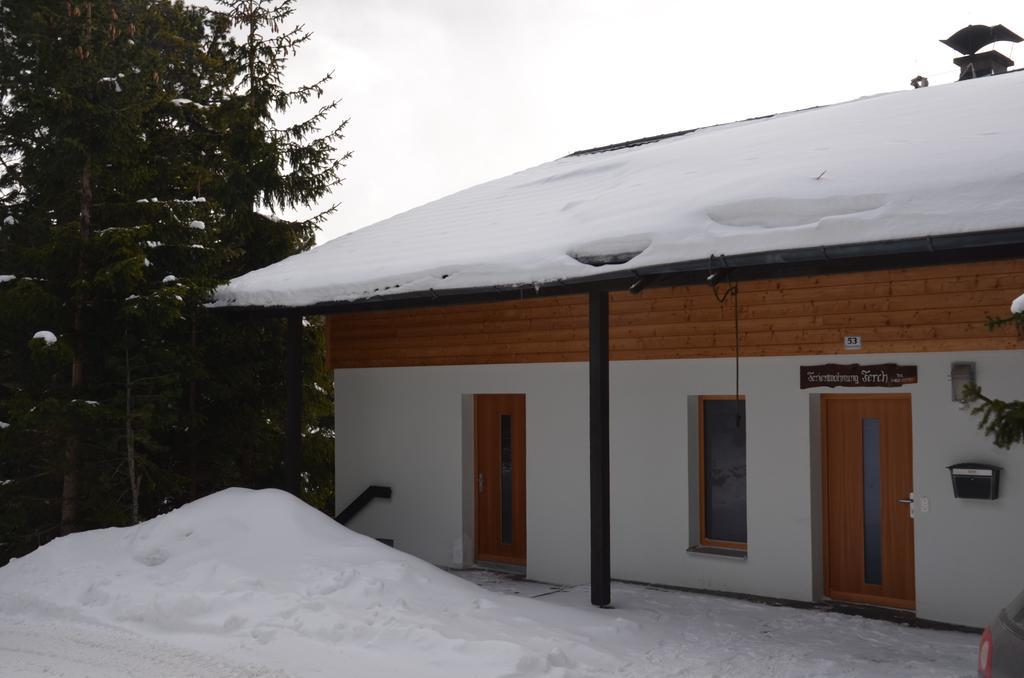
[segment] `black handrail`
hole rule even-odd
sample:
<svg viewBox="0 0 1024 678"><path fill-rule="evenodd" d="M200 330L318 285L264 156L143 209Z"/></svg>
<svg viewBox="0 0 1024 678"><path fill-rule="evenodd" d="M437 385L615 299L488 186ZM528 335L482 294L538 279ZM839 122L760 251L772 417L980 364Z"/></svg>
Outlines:
<svg viewBox="0 0 1024 678"><path fill-rule="evenodd" d="M392 491L391 487L386 486L370 485L363 492L335 517L336 521L343 525L347 524L350 520L358 514L369 502L375 498L389 499L392 495Z"/></svg>

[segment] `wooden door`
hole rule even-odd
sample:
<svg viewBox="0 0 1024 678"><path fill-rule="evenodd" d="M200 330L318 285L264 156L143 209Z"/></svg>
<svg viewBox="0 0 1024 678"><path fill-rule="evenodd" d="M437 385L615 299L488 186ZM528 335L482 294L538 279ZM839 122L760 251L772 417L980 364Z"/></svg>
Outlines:
<svg viewBox="0 0 1024 678"><path fill-rule="evenodd" d="M888 395L822 396L824 455L823 473L824 491L825 594L834 599L910 609L915 608L914 555L914 533L910 502L912 489L912 434L911 401L908 394Z"/></svg>
<svg viewBox="0 0 1024 678"><path fill-rule="evenodd" d="M476 560L521 565L526 562L525 396L521 394L474 395L475 426L476 540Z"/></svg>

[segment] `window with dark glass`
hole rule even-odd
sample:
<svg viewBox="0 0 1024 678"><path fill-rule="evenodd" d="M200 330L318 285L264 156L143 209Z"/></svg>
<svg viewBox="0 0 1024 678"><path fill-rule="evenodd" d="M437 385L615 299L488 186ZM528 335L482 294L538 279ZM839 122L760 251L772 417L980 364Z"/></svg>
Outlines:
<svg viewBox="0 0 1024 678"><path fill-rule="evenodd" d="M703 396L699 399L700 441L700 475L701 545L745 549L747 540L746 471L746 437L745 402L742 398Z"/></svg>
<svg viewBox="0 0 1024 678"><path fill-rule="evenodd" d="M864 553L865 583L878 585L882 584L882 540L881 517L881 420L877 418L863 418L862 423L862 449L864 524Z"/></svg>
<svg viewBox="0 0 1024 678"><path fill-rule="evenodd" d="M501 544L511 544L513 540L513 490L512 483L513 477L512 454L512 416L503 413L500 418L500 504L501 508L500 512Z"/></svg>

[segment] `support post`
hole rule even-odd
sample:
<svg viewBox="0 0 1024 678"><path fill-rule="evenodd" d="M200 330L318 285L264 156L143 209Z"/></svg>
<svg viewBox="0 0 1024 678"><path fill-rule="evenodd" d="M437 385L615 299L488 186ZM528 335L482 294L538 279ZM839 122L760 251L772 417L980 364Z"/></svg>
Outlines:
<svg viewBox="0 0 1024 678"><path fill-rule="evenodd" d="M287 393L285 469L285 489L297 497L300 493L301 426L303 405L302 400L302 314L295 313L287 315L286 350L286 389Z"/></svg>
<svg viewBox="0 0 1024 678"><path fill-rule="evenodd" d="M590 481L591 601L594 606L606 607L610 605L610 519L609 498L610 494L609 429L609 339L608 324L609 297L607 291L589 292L589 403L590 425Z"/></svg>

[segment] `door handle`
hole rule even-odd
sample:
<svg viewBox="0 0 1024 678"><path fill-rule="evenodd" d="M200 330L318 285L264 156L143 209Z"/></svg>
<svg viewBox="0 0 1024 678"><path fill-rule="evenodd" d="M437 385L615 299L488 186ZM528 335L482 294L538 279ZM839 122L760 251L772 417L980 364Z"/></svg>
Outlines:
<svg viewBox="0 0 1024 678"><path fill-rule="evenodd" d="M895 500L899 503L905 504L909 505L909 517L912 519L916 519L916 513L914 503L915 505L914 493L910 492L908 497Z"/></svg>
<svg viewBox="0 0 1024 678"><path fill-rule="evenodd" d="M484 490L484 486L485 482L483 473L478 473L478 490L481 494Z"/></svg>

